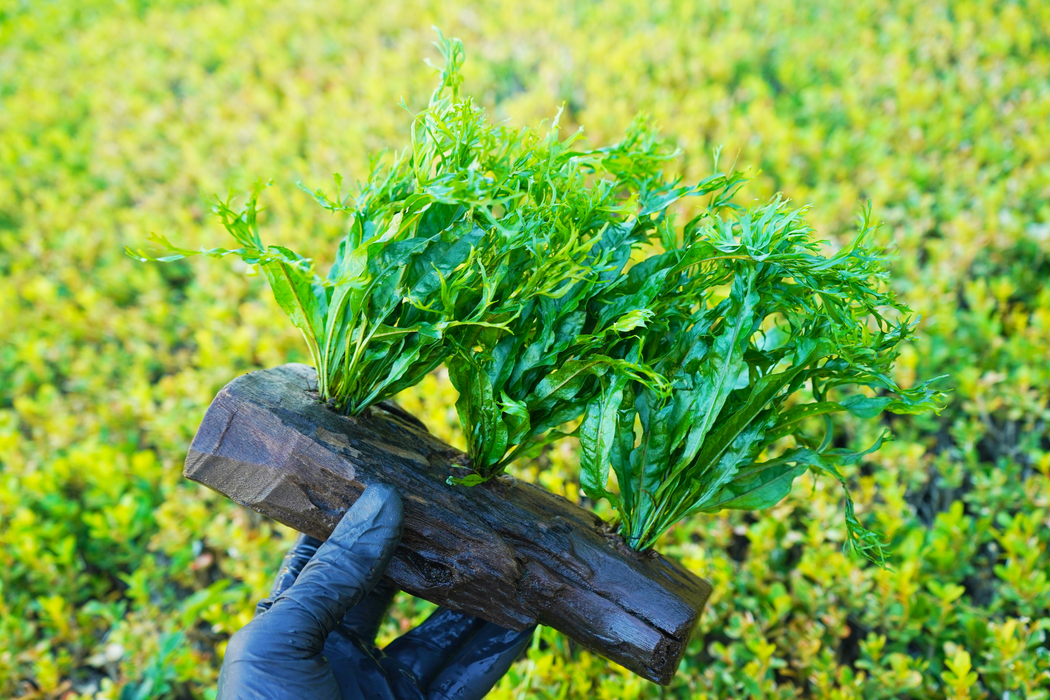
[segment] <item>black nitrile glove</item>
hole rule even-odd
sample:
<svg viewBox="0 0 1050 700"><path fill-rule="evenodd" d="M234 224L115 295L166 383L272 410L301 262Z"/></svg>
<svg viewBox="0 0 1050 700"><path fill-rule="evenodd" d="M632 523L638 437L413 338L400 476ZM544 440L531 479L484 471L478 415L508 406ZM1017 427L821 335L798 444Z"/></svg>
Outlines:
<svg viewBox="0 0 1050 700"><path fill-rule="evenodd" d="M380 580L400 540L402 529L402 503L394 488L375 484L369 487L343 518L326 543L301 535L285 558L269 598L260 603L255 618L230 639L219 679L218 700L307 698L311 700L374 698L391 699L465 700L483 697L507 670L528 643L533 631L513 632L462 613L440 608L421 625L379 651L373 641L396 590Z"/></svg>

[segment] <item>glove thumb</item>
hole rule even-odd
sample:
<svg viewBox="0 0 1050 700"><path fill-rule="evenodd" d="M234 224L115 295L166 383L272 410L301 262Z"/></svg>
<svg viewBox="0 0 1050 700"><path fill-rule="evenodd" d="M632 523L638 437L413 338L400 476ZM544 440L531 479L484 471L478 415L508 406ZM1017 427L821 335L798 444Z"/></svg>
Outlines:
<svg viewBox="0 0 1050 700"><path fill-rule="evenodd" d="M402 502L395 489L386 485L376 484L367 487L363 494L346 513L330 537L303 568L294 584L277 597L270 609L250 623L254 634L270 637L268 646L273 650L279 649L290 658L310 658L321 654L328 636L342 620L349 609L362 600L381 578L401 538L403 522Z"/></svg>

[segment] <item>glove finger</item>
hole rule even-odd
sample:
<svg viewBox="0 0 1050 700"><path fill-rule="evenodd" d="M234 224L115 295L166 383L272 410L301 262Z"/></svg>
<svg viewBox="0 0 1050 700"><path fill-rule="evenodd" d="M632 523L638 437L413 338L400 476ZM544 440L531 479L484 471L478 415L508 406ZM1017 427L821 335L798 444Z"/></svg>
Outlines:
<svg viewBox="0 0 1050 700"><path fill-rule="evenodd" d="M506 672L531 639L535 626L519 633L487 622L470 640L438 676L427 692L427 700L477 700L484 697Z"/></svg>
<svg viewBox="0 0 1050 700"><path fill-rule="evenodd" d="M368 487L360 498L345 514L333 533L301 571L294 584L277 597L269 611L253 622L255 635L271 634L282 639L281 654L295 658L309 658L321 654L327 637L343 619L349 609L362 600L381 578L400 540L403 520L401 500L396 491L389 486L377 484Z"/></svg>
<svg viewBox="0 0 1050 700"><path fill-rule="evenodd" d="M390 663L407 671L416 678L421 688L427 688L435 677L480 628L487 623L466 613L439 608L422 624L390 643L384 650L384 663Z"/></svg>
<svg viewBox="0 0 1050 700"><path fill-rule="evenodd" d="M339 626L326 640L322 657L328 660L332 674L340 690L340 697L346 700L410 700L414 697L418 700L422 700L421 694L417 691L415 697L410 693L401 692L404 688L393 683L374 648L367 649L351 634Z"/></svg>
<svg viewBox="0 0 1050 700"><path fill-rule="evenodd" d="M300 533L283 559L280 569L275 579L269 596L258 603L255 614L257 616L270 609L274 600L292 585L307 562L312 558L322 541L307 535Z"/></svg>
<svg viewBox="0 0 1050 700"><path fill-rule="evenodd" d="M341 623L341 627L344 631L353 635L367 646L373 645L380 626L392 603L398 589L389 579L384 577L375 586L360 602L348 610Z"/></svg>

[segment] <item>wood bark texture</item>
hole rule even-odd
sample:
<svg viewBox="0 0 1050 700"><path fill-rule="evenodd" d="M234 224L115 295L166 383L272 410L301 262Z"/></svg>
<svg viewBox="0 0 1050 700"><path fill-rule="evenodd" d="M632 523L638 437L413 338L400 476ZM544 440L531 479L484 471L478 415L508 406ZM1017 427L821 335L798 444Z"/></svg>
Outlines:
<svg viewBox="0 0 1050 700"><path fill-rule="evenodd" d="M444 483L449 474L465 474L466 455L431 436L420 422L390 402L375 406L356 418L337 415L318 401L314 368L295 363L238 377L221 390L209 408L187 455L184 475L294 529L324 540L369 483L388 483L402 494L405 516L403 538L386 574L405 592L519 631L535 623L554 627L587 648L654 682L670 683L711 590L708 582L656 553L633 552L597 515L538 487L506 475L474 487L453 487Z"/></svg>

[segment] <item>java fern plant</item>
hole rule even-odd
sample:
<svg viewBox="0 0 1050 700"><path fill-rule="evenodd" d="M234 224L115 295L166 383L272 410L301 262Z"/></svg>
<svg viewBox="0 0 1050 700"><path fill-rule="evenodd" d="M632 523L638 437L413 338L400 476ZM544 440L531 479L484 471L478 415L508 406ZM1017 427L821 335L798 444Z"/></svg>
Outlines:
<svg viewBox="0 0 1050 700"><path fill-rule="evenodd" d="M485 111L461 92L463 44L443 37L436 43L446 61L430 103L412 122L410 147L388 158L376 157L356 197L328 194L311 191L321 206L350 220L328 275L317 275L311 261L284 247L263 245L257 226L259 186L240 210L219 199L213 209L240 247L184 250L153 234L160 251L127 251L139 260L170 261L193 255L236 255L263 271L281 308L303 335L317 371L319 397L336 411L353 416L415 384L443 363L459 396L456 406L468 447L468 472L448 476L451 484L467 487L499 475L512 460L537 455L548 443L571 436L581 443L581 483L589 496L608 499L619 513L619 530L630 547L646 550L673 524L696 513L765 508L778 502L807 468L846 483L836 466L856 461L883 442L859 454L832 446L831 415L840 411L870 419L885 411L915 413L935 408L938 395L926 383L908 390L894 384L890 367L913 328L908 309L888 292L881 257L869 247L870 211L865 209L855 241L827 256L803 216L780 199L745 209L735 202L744 174L718 172L694 185L665 177L663 169L677 155L643 118L636 119L621 141L607 148L583 149L580 132L561 139L557 116L544 132L489 122ZM860 525L846 492L847 547L880 562L884 555L879 539ZM676 213L695 197L706 197L690 221L678 227ZM810 434L814 418L823 418L824 436Z"/></svg>
<svg viewBox="0 0 1050 700"><path fill-rule="evenodd" d="M870 419L883 412L916 413L935 408L938 395L925 383L910 389L900 388L889 375L899 347L913 329L906 307L886 291L880 259L866 244L873 229L868 208L861 214L859 235L847 246L827 257L803 217L804 211L777 200L724 216L709 211L677 232L670 224L661 229L662 251L637 263L596 301L596 308L614 312L644 305L653 319L639 335L638 344L621 349L662 377L671 387L669 395L639 384L624 374L609 375L599 400L592 402L578 431L581 444L581 482L589 496L609 499L619 512L621 533L631 545L644 550L677 521L697 513L711 513L730 508L754 510L770 507L787 495L795 478L810 469L847 484L836 466L853 463L880 446L884 437L863 453L832 447L834 413L844 412ZM877 537L860 524L846 492L847 547L880 562L885 555ZM811 422L822 417L823 435L812 435ZM610 466L619 487L616 493L608 489Z"/></svg>

